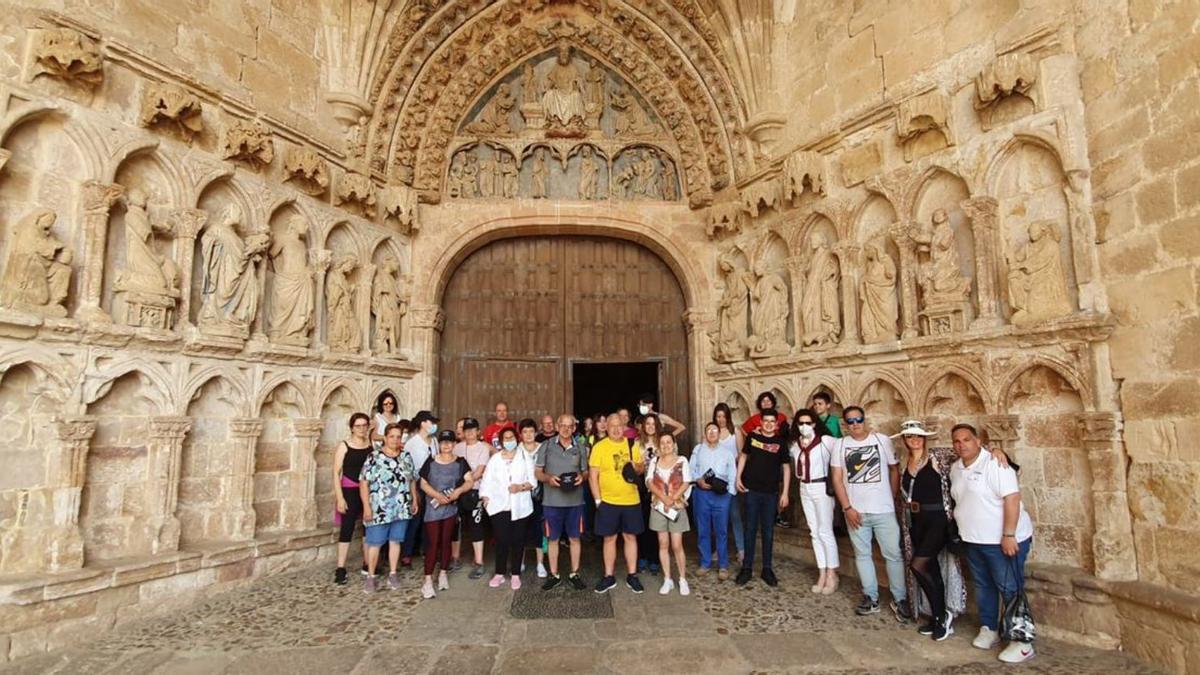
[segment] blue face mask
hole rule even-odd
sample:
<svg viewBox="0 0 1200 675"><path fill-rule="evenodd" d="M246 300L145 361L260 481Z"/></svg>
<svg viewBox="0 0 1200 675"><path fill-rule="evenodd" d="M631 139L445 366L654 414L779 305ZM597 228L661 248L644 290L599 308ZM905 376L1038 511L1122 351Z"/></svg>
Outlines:
<svg viewBox="0 0 1200 675"><path fill-rule="evenodd" d="M515 450L518 444L516 440L509 440L503 442L503 446L505 450L509 450L510 451Z"/></svg>
<svg viewBox="0 0 1200 675"><path fill-rule="evenodd" d="M438 426L436 423L432 423L430 426L429 430L429 434L432 435L436 434L438 430Z"/></svg>

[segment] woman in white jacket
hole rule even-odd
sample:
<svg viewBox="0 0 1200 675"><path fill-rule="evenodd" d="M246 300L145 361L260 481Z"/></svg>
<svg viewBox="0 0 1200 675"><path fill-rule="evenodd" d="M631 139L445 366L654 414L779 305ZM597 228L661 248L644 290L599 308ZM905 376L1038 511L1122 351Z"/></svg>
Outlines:
<svg viewBox="0 0 1200 675"><path fill-rule="evenodd" d="M532 491L535 486L534 463L527 454L519 448L515 430L506 427L501 434L501 450L490 457L479 487L479 495L492 524L497 543L495 554L495 574L488 586L495 588L503 585L506 567L511 577L511 588L516 591L521 586L520 571L528 527L533 511Z"/></svg>

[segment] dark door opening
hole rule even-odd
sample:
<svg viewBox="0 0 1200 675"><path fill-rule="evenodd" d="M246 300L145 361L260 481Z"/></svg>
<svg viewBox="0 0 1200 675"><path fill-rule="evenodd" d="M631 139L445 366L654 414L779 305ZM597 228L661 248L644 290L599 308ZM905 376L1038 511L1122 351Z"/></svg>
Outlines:
<svg viewBox="0 0 1200 675"><path fill-rule="evenodd" d="M645 393L652 393L657 401L659 397L659 362L581 363L571 363L571 369L574 414L580 419L601 413L610 414L622 407L629 409L636 418L638 397Z"/></svg>

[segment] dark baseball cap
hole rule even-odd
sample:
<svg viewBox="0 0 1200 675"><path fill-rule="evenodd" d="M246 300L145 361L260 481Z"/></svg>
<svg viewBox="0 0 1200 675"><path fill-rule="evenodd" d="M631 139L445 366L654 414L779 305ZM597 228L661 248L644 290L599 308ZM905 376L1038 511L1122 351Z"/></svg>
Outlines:
<svg viewBox="0 0 1200 675"><path fill-rule="evenodd" d="M431 421L435 423L439 422L439 418L433 415L432 411L426 410L421 410L412 418L412 424L414 429L419 428L422 422L427 421Z"/></svg>
<svg viewBox="0 0 1200 675"><path fill-rule="evenodd" d="M478 420L471 417L466 417L463 422L463 429L480 429L480 424Z"/></svg>
<svg viewBox="0 0 1200 675"><path fill-rule="evenodd" d="M457 443L457 437L455 431L451 430L443 430L438 432L437 437L438 442L446 442Z"/></svg>

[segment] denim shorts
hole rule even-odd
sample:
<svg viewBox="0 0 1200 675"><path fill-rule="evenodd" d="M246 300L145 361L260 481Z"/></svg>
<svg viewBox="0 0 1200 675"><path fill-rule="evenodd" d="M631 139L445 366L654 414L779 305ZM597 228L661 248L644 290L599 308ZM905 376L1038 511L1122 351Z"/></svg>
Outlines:
<svg viewBox="0 0 1200 675"><path fill-rule="evenodd" d="M409 520L402 519L382 524L367 524L365 536L367 545L373 547L380 547L385 543L389 542L397 544L405 540Z"/></svg>

